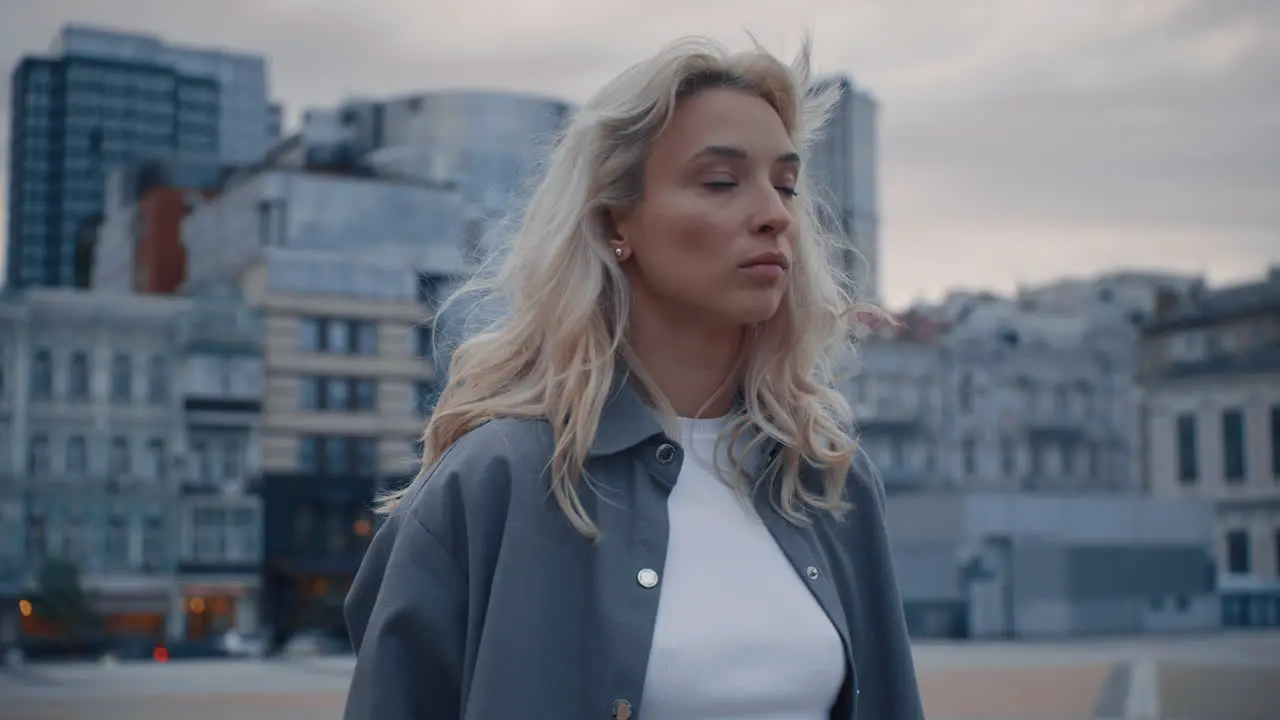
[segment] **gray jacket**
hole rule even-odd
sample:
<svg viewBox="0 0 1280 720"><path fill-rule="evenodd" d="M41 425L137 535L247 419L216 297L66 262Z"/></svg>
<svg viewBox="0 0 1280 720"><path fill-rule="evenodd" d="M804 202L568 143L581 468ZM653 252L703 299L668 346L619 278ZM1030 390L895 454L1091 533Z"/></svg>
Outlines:
<svg viewBox="0 0 1280 720"><path fill-rule="evenodd" d="M668 534L666 499L678 476L683 454L629 384L621 382L606 404L586 466L597 490L581 496L602 537L593 542L574 531L549 495L546 470L553 446L550 425L532 420L496 419L468 433L451 447L377 532L346 599L346 620L358 656L345 710L345 720L573 720L645 718L640 702L661 586L636 581L639 570L652 570L662 577ZM816 513L809 527L793 525L773 510L764 491L755 501L763 520L832 621L847 648L847 678L831 717L840 720L914 720L923 716L901 602L891 562L884 521L884 490L872 472L850 472L847 495L855 508L841 521Z"/></svg>

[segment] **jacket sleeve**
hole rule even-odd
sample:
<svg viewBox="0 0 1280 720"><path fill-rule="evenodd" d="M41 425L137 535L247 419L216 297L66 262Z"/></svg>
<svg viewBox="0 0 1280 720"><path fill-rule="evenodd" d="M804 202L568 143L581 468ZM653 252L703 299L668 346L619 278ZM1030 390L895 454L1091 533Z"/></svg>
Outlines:
<svg viewBox="0 0 1280 720"><path fill-rule="evenodd" d="M410 513L398 513L389 518L370 545L345 602L345 616L357 658L344 713L345 720L455 720L461 716L461 693L466 621L466 582L459 564Z"/></svg>

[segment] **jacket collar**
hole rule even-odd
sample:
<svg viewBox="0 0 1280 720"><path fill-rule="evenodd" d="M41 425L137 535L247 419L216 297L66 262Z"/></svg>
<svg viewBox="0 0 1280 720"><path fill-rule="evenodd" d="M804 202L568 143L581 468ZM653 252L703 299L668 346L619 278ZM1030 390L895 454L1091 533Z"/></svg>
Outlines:
<svg viewBox="0 0 1280 720"><path fill-rule="evenodd" d="M589 451L589 456L598 457L622 452L656 436L664 435L664 431L653 408L644 401L637 387L638 381L625 366L620 366L615 374L598 423L595 438Z"/></svg>

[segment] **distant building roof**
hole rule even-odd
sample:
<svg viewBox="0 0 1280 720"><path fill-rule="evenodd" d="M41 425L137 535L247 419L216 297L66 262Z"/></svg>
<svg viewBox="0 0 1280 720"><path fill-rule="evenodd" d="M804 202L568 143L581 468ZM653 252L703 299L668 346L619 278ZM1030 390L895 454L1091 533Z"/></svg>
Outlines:
<svg viewBox="0 0 1280 720"><path fill-rule="evenodd" d="M1144 327L1144 333L1152 334L1184 328L1191 328L1217 324L1230 319L1275 313L1280 313L1280 265L1271 268L1264 278L1256 282L1235 285L1213 290L1204 289L1179 296L1170 294L1163 296L1157 304L1156 313Z"/></svg>

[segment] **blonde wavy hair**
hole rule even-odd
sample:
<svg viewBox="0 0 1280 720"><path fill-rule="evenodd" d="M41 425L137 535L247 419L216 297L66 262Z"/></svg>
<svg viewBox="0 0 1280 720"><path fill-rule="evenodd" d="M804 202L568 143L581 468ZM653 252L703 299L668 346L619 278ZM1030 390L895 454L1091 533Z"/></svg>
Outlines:
<svg viewBox="0 0 1280 720"><path fill-rule="evenodd" d="M682 99L707 88L736 88L762 98L775 109L802 155L838 100L839 88L810 87L810 43L806 40L795 61L787 66L757 44L749 51L734 53L707 38L681 38L609 82L576 113L556 147L512 240L496 257L496 272L479 274L450 298L484 296L505 308L486 330L464 341L452 355L449 381L426 427L421 470L411 485L380 498L379 509L388 513L458 438L491 419L516 417L548 420L554 431L549 490L573 527L590 538L599 534L578 492L585 481L584 465L617 369L625 364L667 428L674 426L674 411L634 356L626 336L630 306L627 283L608 246L607 213L633 206L641 197L646 154ZM749 332L738 376L739 409L726 430L737 476L745 478L740 458L771 437L781 445L771 496L775 507L791 521L804 524L806 507L841 516L848 508L843 486L856 448L849 405L834 388L832 373L842 350L851 350L850 312L876 309L854 304L837 260L844 251L837 234L824 232L803 177L796 207L800 228L790 282L779 312ZM820 490L800 482L800 471L805 462L824 471Z"/></svg>

